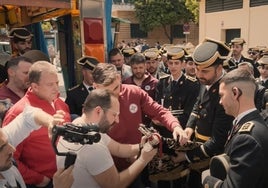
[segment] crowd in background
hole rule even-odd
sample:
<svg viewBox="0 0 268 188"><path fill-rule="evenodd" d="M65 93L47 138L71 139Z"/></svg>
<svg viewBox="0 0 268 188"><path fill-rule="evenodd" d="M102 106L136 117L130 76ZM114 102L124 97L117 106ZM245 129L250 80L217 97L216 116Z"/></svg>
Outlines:
<svg viewBox="0 0 268 188"><path fill-rule="evenodd" d="M67 91L65 99L59 98L58 71L46 54L31 48L32 33L23 28L18 28L9 32L13 51L12 58L6 62L3 71L5 75L0 87L1 114L0 148L10 147L0 151L7 160L0 163L0 184L32 188L38 187L57 188L59 181L67 182L61 187L132 187L136 188L149 187L155 188L168 187L196 188L204 186L211 187L268 187L267 176L268 163L264 160L268 157L266 134L268 130L266 122L268 115L266 107L268 99L268 48L264 46L250 47L247 52L248 57L243 57L244 38L234 38L230 44L207 38L196 47L190 43L176 44L161 44L157 41L154 46L149 46L143 38L130 42L122 41L108 53L108 62L100 63L97 58L90 56L83 56L76 61L81 68L82 82ZM58 148L62 153L76 152L75 164L64 170L65 157L57 156L51 144L48 131L53 125L71 121L76 125L98 125L100 140L93 144L71 143L63 139L59 139ZM218 177L209 163L223 155L227 165L224 175ZM35 109L42 110L45 114L35 117ZM29 124L29 129L21 128L22 124ZM26 113L34 115L26 118L21 115ZM35 107L25 112L24 107ZM16 117L24 118L20 123ZM8 142L16 146L16 150ZM16 131L16 125L21 131Z"/></svg>

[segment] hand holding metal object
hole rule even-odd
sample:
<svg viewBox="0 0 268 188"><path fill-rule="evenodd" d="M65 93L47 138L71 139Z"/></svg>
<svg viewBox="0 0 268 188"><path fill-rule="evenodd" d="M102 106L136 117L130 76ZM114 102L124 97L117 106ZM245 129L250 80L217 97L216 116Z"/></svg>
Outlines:
<svg viewBox="0 0 268 188"><path fill-rule="evenodd" d="M174 163L171 159L172 156L176 154L175 151L180 151L185 152L185 151L193 149L201 145L197 142L188 141L185 145L181 146L175 139L161 136L153 127L149 127L149 128L142 124L141 123L138 129L141 133L147 137L148 141L147 143L149 143L153 145L158 146L159 150L158 154L148 163L149 179L154 182L156 182L160 180L171 180L178 179L178 178L186 176L190 171L189 165L188 162Z"/></svg>

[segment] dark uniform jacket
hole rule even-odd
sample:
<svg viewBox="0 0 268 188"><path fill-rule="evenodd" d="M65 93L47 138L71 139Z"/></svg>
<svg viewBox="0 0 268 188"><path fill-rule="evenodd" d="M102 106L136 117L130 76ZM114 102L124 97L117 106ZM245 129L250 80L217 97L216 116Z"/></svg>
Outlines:
<svg viewBox="0 0 268 188"><path fill-rule="evenodd" d="M261 85L267 89L268 89L268 79L264 81L262 81L259 77L258 79L257 77L256 82Z"/></svg>
<svg viewBox="0 0 268 188"><path fill-rule="evenodd" d="M181 125L185 128L186 124L198 95L200 86L199 82L194 78L182 74L181 78L176 82L171 80L171 76L168 75L161 78L160 78L156 91L156 101L172 112L174 116L176 116L180 122Z"/></svg>
<svg viewBox="0 0 268 188"><path fill-rule="evenodd" d="M164 72L159 69L159 70L156 71L155 75L153 75L155 78L159 80L159 79L170 75L171 74L168 74Z"/></svg>
<svg viewBox="0 0 268 188"><path fill-rule="evenodd" d="M229 162L230 166L226 179L222 180L216 178L211 176L207 176L204 180L203 184L207 184L211 187L242 188L264 188L268 187L268 132L268 128L257 110L251 112L242 118L233 129L231 134L226 145L225 153L229 156L230 160Z"/></svg>
<svg viewBox="0 0 268 188"><path fill-rule="evenodd" d="M244 62L248 62L252 64L254 68L254 77L256 78L260 76L260 74L258 68L257 69L258 64L257 64L251 59L247 58L243 56L242 55L239 61L240 62L234 62L233 58L232 60L236 65L237 67L239 63Z"/></svg>
<svg viewBox="0 0 268 188"><path fill-rule="evenodd" d="M66 103L68 104L70 110L70 114L75 114L81 116L82 114L82 106L85 100L89 93L89 90L85 87L83 83L80 84L72 88L67 91L67 96L65 102Z"/></svg>
<svg viewBox="0 0 268 188"><path fill-rule="evenodd" d="M200 147L193 150L187 152L186 154L189 160L192 161L196 160L205 158L210 157L216 154L222 153L224 150L224 145L227 139L228 133L232 126L233 117L225 114L225 110L219 103L220 99L219 92L219 81L215 82L207 92L205 85L201 85L200 92L189 119L187 123L187 127L189 127L195 130L195 139L202 142L205 142L202 147L204 147L203 149Z"/></svg>

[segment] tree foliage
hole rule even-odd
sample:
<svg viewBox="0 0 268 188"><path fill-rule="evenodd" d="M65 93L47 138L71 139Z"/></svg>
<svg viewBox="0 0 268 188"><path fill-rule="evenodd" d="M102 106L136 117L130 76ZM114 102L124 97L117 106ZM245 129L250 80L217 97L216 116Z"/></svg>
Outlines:
<svg viewBox="0 0 268 188"><path fill-rule="evenodd" d="M172 26L173 26L177 23L183 23L188 22L194 18L193 14L186 8L185 4L185 0L136 0L135 3L136 16L138 19L142 30L147 32L152 30L157 27L162 27L164 30L165 34L170 41L171 44L173 40L172 33L172 32L168 33L168 29L166 28L170 27L170 31L172 31Z"/></svg>
<svg viewBox="0 0 268 188"><path fill-rule="evenodd" d="M199 2L196 0L186 0L185 3L185 4L187 8L187 9L191 11L194 17L193 16L193 21L196 23L200 22L199 21Z"/></svg>

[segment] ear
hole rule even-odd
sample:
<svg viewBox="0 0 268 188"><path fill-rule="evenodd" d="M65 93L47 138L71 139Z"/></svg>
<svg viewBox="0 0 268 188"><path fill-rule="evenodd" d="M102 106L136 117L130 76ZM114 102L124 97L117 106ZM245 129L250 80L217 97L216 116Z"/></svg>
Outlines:
<svg viewBox="0 0 268 188"><path fill-rule="evenodd" d="M237 95L237 91L235 87L233 87L232 90L233 95L236 96Z"/></svg>
<svg viewBox="0 0 268 188"><path fill-rule="evenodd" d="M96 108L95 106L96 113L99 114L104 110L99 106L97 106Z"/></svg>
<svg viewBox="0 0 268 188"><path fill-rule="evenodd" d="M38 84L34 83L31 83L30 85L33 90L38 90Z"/></svg>
<svg viewBox="0 0 268 188"><path fill-rule="evenodd" d="M242 91L238 88L237 87L233 87L232 89L233 95L237 97L237 99L242 95Z"/></svg>
<svg viewBox="0 0 268 188"><path fill-rule="evenodd" d="M8 75L10 76L14 76L15 74L15 73L14 69L10 68L7 70Z"/></svg>
<svg viewBox="0 0 268 188"><path fill-rule="evenodd" d="M118 80L119 78L120 82L122 81L121 78L122 80L121 74L117 74L116 76Z"/></svg>
<svg viewBox="0 0 268 188"><path fill-rule="evenodd" d="M98 83L97 85L94 81L92 85L93 87L93 88L97 89L98 87Z"/></svg>

